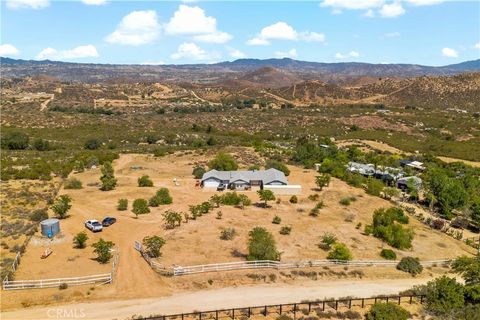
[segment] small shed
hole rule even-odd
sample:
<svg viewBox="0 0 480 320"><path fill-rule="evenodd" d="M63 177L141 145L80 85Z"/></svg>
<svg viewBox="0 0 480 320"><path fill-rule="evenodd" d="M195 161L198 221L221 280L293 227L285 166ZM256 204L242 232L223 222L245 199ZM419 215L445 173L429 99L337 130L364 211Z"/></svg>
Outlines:
<svg viewBox="0 0 480 320"><path fill-rule="evenodd" d="M52 219L47 219L40 222L42 235L46 236L50 238L54 236L60 232L60 227L59 220L54 218L50 218Z"/></svg>

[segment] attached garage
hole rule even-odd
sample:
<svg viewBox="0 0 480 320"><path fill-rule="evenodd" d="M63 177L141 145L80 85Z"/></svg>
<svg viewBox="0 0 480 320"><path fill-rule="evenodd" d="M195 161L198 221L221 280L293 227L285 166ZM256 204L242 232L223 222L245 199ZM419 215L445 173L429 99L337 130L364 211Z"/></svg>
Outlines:
<svg viewBox="0 0 480 320"><path fill-rule="evenodd" d="M208 178L201 183L203 183L203 187L208 188L217 188L220 184L220 180L213 178Z"/></svg>

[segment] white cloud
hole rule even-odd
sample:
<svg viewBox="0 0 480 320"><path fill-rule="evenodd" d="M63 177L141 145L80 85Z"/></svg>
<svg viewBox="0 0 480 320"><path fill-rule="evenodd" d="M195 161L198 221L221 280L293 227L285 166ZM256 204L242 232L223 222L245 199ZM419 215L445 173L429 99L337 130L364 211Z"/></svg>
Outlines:
<svg viewBox="0 0 480 320"><path fill-rule="evenodd" d="M74 59L92 57L100 57L95 47L91 45L85 45L76 47L72 49L59 51L53 48L49 47L45 48L41 52L37 54L36 59L40 60L47 59L59 60Z"/></svg>
<svg viewBox="0 0 480 320"><path fill-rule="evenodd" d="M384 0L325 0L319 5L322 7L330 7L337 10L342 9L365 10L363 9L378 8L384 4Z"/></svg>
<svg viewBox="0 0 480 320"><path fill-rule="evenodd" d="M321 42L325 41L325 35L321 33L306 31L302 32L298 32L292 27L285 22L281 21L274 24L265 27L253 38L248 40L247 43L249 45L269 45L271 40L294 40L299 41L314 42Z"/></svg>
<svg viewBox="0 0 480 320"><path fill-rule="evenodd" d="M396 37L400 37L401 34L398 32L386 32L388 33L384 33L384 37L391 38Z"/></svg>
<svg viewBox="0 0 480 320"><path fill-rule="evenodd" d="M458 57L458 52L454 49L446 47L441 50L442 54L442 56L449 58L454 58Z"/></svg>
<svg viewBox="0 0 480 320"><path fill-rule="evenodd" d="M217 23L216 18L206 15L204 10L197 6L192 7L187 5L180 5L179 7L165 27L166 33L170 35L194 35L194 40L196 41L210 43L225 43L229 41L233 38L230 34L219 30L217 30Z"/></svg>
<svg viewBox="0 0 480 320"><path fill-rule="evenodd" d="M164 65L165 63L164 61L160 61L154 62L149 61L140 63L142 65Z"/></svg>
<svg viewBox="0 0 480 320"><path fill-rule="evenodd" d="M106 37L105 41L115 44L129 45L136 46L150 43L157 39L160 34L160 26L158 22L156 12L152 10L145 11L134 11L123 17L121 21L118 25L115 31Z"/></svg>
<svg viewBox="0 0 480 320"><path fill-rule="evenodd" d="M15 56L19 54L20 52L16 47L10 44L4 44L0 45L0 56L4 57L11 56Z"/></svg>
<svg viewBox="0 0 480 320"><path fill-rule="evenodd" d="M446 0L407 0L407 2L415 6L419 6L434 5L439 4L445 1Z"/></svg>
<svg viewBox="0 0 480 320"><path fill-rule="evenodd" d="M335 54L335 58L341 60L339 59L356 58L360 57L360 55L357 51L350 51L349 53L343 54L339 52Z"/></svg>
<svg viewBox="0 0 480 320"><path fill-rule="evenodd" d="M293 48L286 52L278 51L274 53L277 58L297 58L298 56L297 52L295 48Z"/></svg>
<svg viewBox="0 0 480 320"><path fill-rule="evenodd" d="M6 0L6 4L8 8L13 9L41 9L49 6L50 2L49 0Z"/></svg>
<svg viewBox="0 0 480 320"><path fill-rule="evenodd" d="M198 60L212 60L217 59L221 56L217 53L208 53L203 49L199 47L194 43L189 42L183 42L178 48L176 52L171 55L171 58L175 60L183 59Z"/></svg>
<svg viewBox="0 0 480 320"><path fill-rule="evenodd" d="M104 5L109 1L107 0L81 0L81 2L87 5L98 5L96 6Z"/></svg>
<svg viewBox="0 0 480 320"><path fill-rule="evenodd" d="M193 37L195 41L209 43L214 43L221 44L230 41L233 37L229 34L225 32L217 31L216 32L209 34L197 35Z"/></svg>
<svg viewBox="0 0 480 320"><path fill-rule="evenodd" d="M368 17L371 18L375 17L375 14L373 10L372 9L368 9L363 15L364 17Z"/></svg>
<svg viewBox="0 0 480 320"><path fill-rule="evenodd" d="M229 54L232 58L238 59L245 58L246 56L246 54L239 50L231 47L227 47Z"/></svg>
<svg viewBox="0 0 480 320"><path fill-rule="evenodd" d="M180 5L178 9L168 23L165 29L167 33L172 35L187 34L193 35L198 34L210 34L216 32L216 19L205 15L205 11L198 6L192 7L185 5Z"/></svg>
<svg viewBox="0 0 480 320"><path fill-rule="evenodd" d="M380 10L379 11L380 16L381 16L385 18L391 18L399 16L405 14L405 10L399 1L388 4L384 4Z"/></svg>
<svg viewBox="0 0 480 320"><path fill-rule="evenodd" d="M478 43L476 43L474 47L477 49L480 49L480 42Z"/></svg>

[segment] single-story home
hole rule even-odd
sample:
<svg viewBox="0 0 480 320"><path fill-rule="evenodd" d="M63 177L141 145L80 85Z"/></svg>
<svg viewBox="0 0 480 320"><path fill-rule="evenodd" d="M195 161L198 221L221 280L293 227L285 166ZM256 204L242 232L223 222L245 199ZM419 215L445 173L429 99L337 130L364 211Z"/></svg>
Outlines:
<svg viewBox="0 0 480 320"><path fill-rule="evenodd" d="M424 164L422 162L416 161L406 160L402 160L401 159L400 164L405 167L409 167L413 168L417 170L424 170L425 168Z"/></svg>
<svg viewBox="0 0 480 320"><path fill-rule="evenodd" d="M374 165L370 164L365 164L354 162L349 162L347 168L347 170L353 173L358 173L365 176L373 176L375 173L375 169Z"/></svg>
<svg viewBox="0 0 480 320"><path fill-rule="evenodd" d="M224 185L230 188L242 190L252 187L258 187L262 190L264 186L275 185L288 185L288 181L283 172L273 168L266 170L228 171L210 170L204 174L201 180L201 187L216 188L220 185Z"/></svg>
<svg viewBox="0 0 480 320"><path fill-rule="evenodd" d="M404 177L397 180L396 183L397 188L401 189L402 190L407 190L408 188L408 184L411 183L418 189L420 189L422 186L422 179L416 176L410 176L408 177Z"/></svg>

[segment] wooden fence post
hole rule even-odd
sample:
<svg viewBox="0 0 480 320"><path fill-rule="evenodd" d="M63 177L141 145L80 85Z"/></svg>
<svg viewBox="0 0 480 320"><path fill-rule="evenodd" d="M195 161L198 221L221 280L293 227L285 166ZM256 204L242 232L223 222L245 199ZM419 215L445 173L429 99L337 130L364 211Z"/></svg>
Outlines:
<svg viewBox="0 0 480 320"><path fill-rule="evenodd" d="M335 300L335 310L338 310L338 300Z"/></svg>
<svg viewBox="0 0 480 320"><path fill-rule="evenodd" d="M399 294L398 299L398 305L402 304L401 303L401 297Z"/></svg>
<svg viewBox="0 0 480 320"><path fill-rule="evenodd" d="M218 310L215 310L215 319L218 320ZM183 316L182 319L183 320Z"/></svg>
<svg viewBox="0 0 480 320"><path fill-rule="evenodd" d="M308 305L308 311L310 315L311 312L311 302L309 302Z"/></svg>
<svg viewBox="0 0 480 320"><path fill-rule="evenodd" d="M294 316L294 320L296 319L296 313L297 305L295 302L293 312Z"/></svg>
<svg viewBox="0 0 480 320"><path fill-rule="evenodd" d="M322 311L326 310L325 309L325 301L324 299L322 306Z"/></svg>
<svg viewBox="0 0 480 320"><path fill-rule="evenodd" d="M366 299L362 298L362 308L364 308L364 307L365 303L364 305L365 300Z"/></svg>
<svg viewBox="0 0 480 320"><path fill-rule="evenodd" d="M410 296L409 303L412 304L412 300L413 296L411 294Z"/></svg>
<svg viewBox="0 0 480 320"><path fill-rule="evenodd" d="M352 303L352 299L350 299L349 302L349 309L351 309Z"/></svg>

